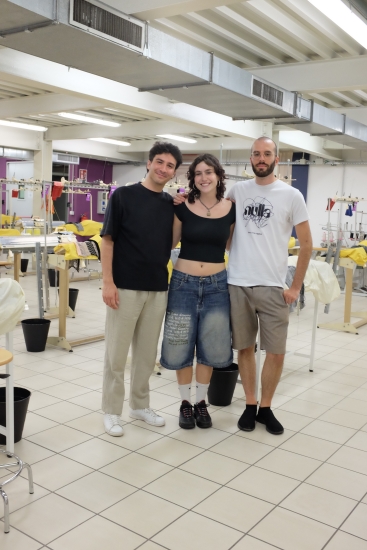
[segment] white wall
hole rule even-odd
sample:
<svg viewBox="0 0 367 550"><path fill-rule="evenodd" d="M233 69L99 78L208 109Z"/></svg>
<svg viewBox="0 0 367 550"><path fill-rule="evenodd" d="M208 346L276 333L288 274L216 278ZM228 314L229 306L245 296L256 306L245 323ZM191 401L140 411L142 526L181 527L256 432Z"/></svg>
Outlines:
<svg viewBox="0 0 367 550"><path fill-rule="evenodd" d="M12 190L18 190L18 185L7 184L6 187L7 191L6 196L6 210L10 212L11 215L15 214L21 217L31 217L33 213L33 191L25 189L24 199L12 198L11 194ZM34 177L34 165L33 161L18 161L16 162L6 162L6 176L10 181L14 176L16 180L24 179L29 179Z"/></svg>
<svg viewBox="0 0 367 550"><path fill-rule="evenodd" d="M113 178L112 176L113 181L116 181L119 186L124 185L127 183L138 182L144 177L146 173L146 169L144 165L137 166L129 165L113 165Z"/></svg>
<svg viewBox="0 0 367 550"><path fill-rule="evenodd" d="M360 202L357 209L364 212L363 218L364 232L367 233L367 165L358 166L348 165L350 166L311 165L309 171L307 205L310 216L310 222L314 246L319 246L323 232L322 227L327 225L328 214L326 210L328 197L334 197L338 192L338 196L342 196L343 184L344 181L344 195L354 197L365 198L366 202ZM354 232L355 212L352 217L344 216L347 204L343 203L336 203L331 212L331 223L336 225L338 221L338 212L341 207L341 220L343 229L348 222L348 229L352 227ZM357 220L359 225L361 214L358 214ZM354 244L347 240L348 245Z"/></svg>

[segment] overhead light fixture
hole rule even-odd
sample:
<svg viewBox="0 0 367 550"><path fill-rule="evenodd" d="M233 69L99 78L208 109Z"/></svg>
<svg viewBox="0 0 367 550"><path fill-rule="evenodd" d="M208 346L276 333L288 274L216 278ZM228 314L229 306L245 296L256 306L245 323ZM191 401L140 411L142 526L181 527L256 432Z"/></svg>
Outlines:
<svg viewBox="0 0 367 550"><path fill-rule="evenodd" d="M118 127L121 125L118 123L102 119L95 118L82 115L74 114L76 113L70 113L62 112L57 114L59 115L59 116L64 118L81 121L82 122L92 123L94 124L112 127Z"/></svg>
<svg viewBox="0 0 367 550"><path fill-rule="evenodd" d="M359 17L341 0L307 0L315 7L331 20L355 40L365 48L367 49L367 24Z"/></svg>
<svg viewBox="0 0 367 550"><path fill-rule="evenodd" d="M166 134L162 135L157 135L157 137L160 137L173 140L179 141L187 143L197 143L197 140L192 139L174 135L169 134Z"/></svg>
<svg viewBox="0 0 367 550"><path fill-rule="evenodd" d="M18 128L28 130L43 132L47 131L49 129L46 127L23 123L12 121L4 120L0 120L0 126L4 126Z"/></svg>
<svg viewBox="0 0 367 550"><path fill-rule="evenodd" d="M123 146L130 146L131 144L131 143L119 140L112 139L106 138L88 138L89 140L96 141L100 142L105 143Z"/></svg>

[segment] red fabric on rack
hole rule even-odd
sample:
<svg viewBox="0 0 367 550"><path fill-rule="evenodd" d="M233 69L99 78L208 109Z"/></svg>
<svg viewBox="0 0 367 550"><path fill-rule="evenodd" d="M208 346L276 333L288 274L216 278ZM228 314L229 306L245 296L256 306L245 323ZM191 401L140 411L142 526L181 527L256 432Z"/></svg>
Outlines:
<svg viewBox="0 0 367 550"><path fill-rule="evenodd" d="M65 183L57 182L53 182L53 184L51 196L54 201L61 196L63 190L64 184Z"/></svg>

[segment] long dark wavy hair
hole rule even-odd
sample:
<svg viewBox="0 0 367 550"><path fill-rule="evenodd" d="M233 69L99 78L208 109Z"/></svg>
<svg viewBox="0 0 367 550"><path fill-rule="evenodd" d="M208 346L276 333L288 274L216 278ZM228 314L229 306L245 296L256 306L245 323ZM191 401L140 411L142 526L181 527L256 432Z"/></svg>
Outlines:
<svg viewBox="0 0 367 550"><path fill-rule="evenodd" d="M200 191L196 188L195 183L195 170L198 164L203 162L209 166L213 167L215 172L219 179L218 185L216 191L216 197L218 201L224 198L224 194L226 189L225 182L226 177L225 172L219 161L215 156L208 153L206 153L199 156L193 161L188 170L187 175L190 191L188 195L188 203L194 203L196 199L200 197Z"/></svg>

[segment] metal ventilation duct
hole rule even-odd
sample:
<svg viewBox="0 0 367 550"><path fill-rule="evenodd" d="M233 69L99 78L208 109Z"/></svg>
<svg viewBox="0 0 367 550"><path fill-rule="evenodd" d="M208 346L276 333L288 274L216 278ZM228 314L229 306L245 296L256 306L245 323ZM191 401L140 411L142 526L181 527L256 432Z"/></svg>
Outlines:
<svg viewBox="0 0 367 550"><path fill-rule="evenodd" d="M283 123L276 121L275 124L283 124L292 125L292 127L310 134L314 136L324 137L330 140L358 149L366 149L367 137L367 126L360 123L341 114L324 107L312 101L302 100L310 104L310 121L304 121L296 120L290 121L283 120Z"/></svg>
<svg viewBox="0 0 367 550"><path fill-rule="evenodd" d="M74 165L78 165L80 161L79 157L74 155L59 153L53 153L52 160L55 163Z"/></svg>
<svg viewBox="0 0 367 550"><path fill-rule="evenodd" d="M151 91L174 100L190 104L235 118L258 119L280 118L297 116L297 94L288 91L259 78L236 66L211 55L208 78L206 82L194 83L189 80L179 85L174 84L157 86L139 86L140 91Z"/></svg>
<svg viewBox="0 0 367 550"><path fill-rule="evenodd" d="M116 13L111 9L104 9L93 1L81 0L70 0L70 24L95 34L99 37L108 39L127 47L130 47L141 53L143 52L145 36L144 35L145 23L134 19L129 16L124 17Z"/></svg>
<svg viewBox="0 0 367 550"><path fill-rule="evenodd" d="M8 159L30 160L33 160L34 156L34 155L33 151L17 149L2 147L0 147L0 157L4 157Z"/></svg>
<svg viewBox="0 0 367 550"><path fill-rule="evenodd" d="M296 94L269 83L236 66L153 28L144 27L144 41L143 54L138 54L132 44L117 44L113 35L113 20L120 30L115 33L126 36L121 34L128 17L122 13L108 8L97 0L58 0L54 2L35 0L0 0L0 35L6 36L6 46L29 54L136 87L142 91L150 91L166 97L238 119L269 119L317 135L325 135L331 140L355 147L367 147L367 127L310 101L305 100ZM73 9L74 3L79 6L87 23L85 30L70 24L70 16L75 23L76 16ZM93 12L89 5L101 7ZM103 38L94 33L103 30ZM26 32L31 24L33 32Z"/></svg>

